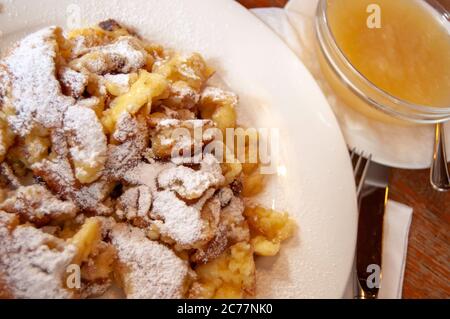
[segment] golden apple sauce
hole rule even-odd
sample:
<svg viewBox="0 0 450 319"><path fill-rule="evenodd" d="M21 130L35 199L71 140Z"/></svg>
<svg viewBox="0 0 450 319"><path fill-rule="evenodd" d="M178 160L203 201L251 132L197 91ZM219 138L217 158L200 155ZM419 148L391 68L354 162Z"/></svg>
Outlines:
<svg viewBox="0 0 450 319"><path fill-rule="evenodd" d="M423 1L406 0L328 0L327 17L329 27L339 48L356 70L377 87L397 98L415 104L434 107L450 107L450 37L447 29L433 12Z"/></svg>

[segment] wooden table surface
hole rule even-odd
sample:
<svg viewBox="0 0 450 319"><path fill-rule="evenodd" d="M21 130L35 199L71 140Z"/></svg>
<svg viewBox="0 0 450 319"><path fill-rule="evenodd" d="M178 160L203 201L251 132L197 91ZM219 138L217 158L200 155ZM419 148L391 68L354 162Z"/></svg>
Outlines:
<svg viewBox="0 0 450 319"><path fill-rule="evenodd" d="M390 192L392 199L413 207L414 211L410 234L403 293L403 298L450 298L450 193L440 193L433 190L429 183L429 172L425 170L406 170L394 169L391 177ZM266 7L283 7L288 0L237 0L247 8ZM446 6L450 4L450 0L439 0Z"/></svg>

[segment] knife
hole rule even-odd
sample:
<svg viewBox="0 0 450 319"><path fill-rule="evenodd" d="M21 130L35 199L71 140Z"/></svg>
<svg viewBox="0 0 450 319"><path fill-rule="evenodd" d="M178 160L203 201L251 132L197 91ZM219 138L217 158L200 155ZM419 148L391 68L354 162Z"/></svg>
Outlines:
<svg viewBox="0 0 450 319"><path fill-rule="evenodd" d="M389 191L388 182L390 169L382 165L372 162L369 167L366 178L359 199L359 208L358 231L356 252L355 273L355 298L360 299L377 299L382 277L382 249L383 223Z"/></svg>

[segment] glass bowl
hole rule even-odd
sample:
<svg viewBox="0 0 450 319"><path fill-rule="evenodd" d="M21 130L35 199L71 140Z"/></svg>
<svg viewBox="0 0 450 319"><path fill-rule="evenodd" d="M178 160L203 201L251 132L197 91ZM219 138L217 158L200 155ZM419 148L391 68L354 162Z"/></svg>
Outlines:
<svg viewBox="0 0 450 319"><path fill-rule="evenodd" d="M406 124L410 123L429 124L434 124L444 122L450 119L450 105L436 107L416 104L403 100L392 95L376 86L364 76L353 66L339 47L332 32L328 23L327 12L327 0L320 0L318 5L315 22L315 26L320 64L325 77L338 96L344 100L347 105L372 118L385 122ZM443 24L448 23L449 16L449 12L444 8L435 0L424 0L438 13L436 17L440 17Z"/></svg>

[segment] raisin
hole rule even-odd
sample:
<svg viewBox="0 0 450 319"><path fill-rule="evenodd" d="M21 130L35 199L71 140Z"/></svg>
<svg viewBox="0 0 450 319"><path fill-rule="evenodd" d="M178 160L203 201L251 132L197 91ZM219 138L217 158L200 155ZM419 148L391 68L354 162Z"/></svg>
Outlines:
<svg viewBox="0 0 450 319"><path fill-rule="evenodd" d="M110 195L111 198L116 199L120 197L123 193L123 185L121 184L117 184L113 189Z"/></svg>
<svg viewBox="0 0 450 319"><path fill-rule="evenodd" d="M241 194L243 187L242 183L241 181L236 179L230 185L230 187L233 192L235 196L239 196Z"/></svg>
<svg viewBox="0 0 450 319"><path fill-rule="evenodd" d="M116 21L112 19L109 19L105 21L99 23L99 27L106 31L111 31L109 32L115 31L122 28L120 24Z"/></svg>

